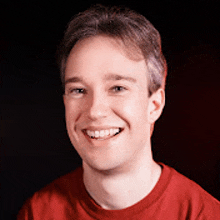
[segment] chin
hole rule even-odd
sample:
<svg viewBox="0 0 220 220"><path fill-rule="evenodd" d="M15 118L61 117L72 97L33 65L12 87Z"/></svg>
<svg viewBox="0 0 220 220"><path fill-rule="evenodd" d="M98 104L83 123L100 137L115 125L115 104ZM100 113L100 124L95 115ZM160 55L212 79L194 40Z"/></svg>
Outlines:
<svg viewBox="0 0 220 220"><path fill-rule="evenodd" d="M87 162L83 161L83 168L88 167L93 170L97 172L106 173L118 172L116 171L119 170L121 166L120 165L117 161L117 163L112 161L111 163L110 160L107 164L105 159L105 161L101 161L95 160L96 161L89 162L89 161Z"/></svg>
<svg viewBox="0 0 220 220"><path fill-rule="evenodd" d="M83 161L83 168L88 167L93 170L97 172L103 173L106 174L115 174L121 172L125 170L127 166L123 166L122 162L109 160L104 160L100 161L96 160L92 160L92 162L87 162ZM109 162L106 162L107 161Z"/></svg>

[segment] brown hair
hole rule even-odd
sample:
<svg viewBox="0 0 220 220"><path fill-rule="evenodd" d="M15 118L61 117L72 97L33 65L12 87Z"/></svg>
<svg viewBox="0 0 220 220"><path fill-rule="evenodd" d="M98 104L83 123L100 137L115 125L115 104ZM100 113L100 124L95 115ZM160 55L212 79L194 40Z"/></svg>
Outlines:
<svg viewBox="0 0 220 220"><path fill-rule="evenodd" d="M71 50L78 41L90 37L100 35L104 35L121 40L128 49L136 48L136 52L141 52L142 57L144 58L148 68L149 74L149 93L150 95L161 87L164 89L167 70L166 61L161 50L161 40L159 32L154 27L145 17L130 9L116 6L112 7L109 7L101 5L96 5L83 12L76 15L69 23L63 39L58 49L58 62L60 69L62 82L64 86L64 82L66 62Z"/></svg>

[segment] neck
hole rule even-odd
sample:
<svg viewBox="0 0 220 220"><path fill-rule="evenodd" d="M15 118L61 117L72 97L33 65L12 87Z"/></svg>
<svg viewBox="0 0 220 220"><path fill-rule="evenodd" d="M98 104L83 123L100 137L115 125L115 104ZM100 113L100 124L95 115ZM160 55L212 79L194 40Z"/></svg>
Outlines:
<svg viewBox="0 0 220 220"><path fill-rule="evenodd" d="M107 171L100 171L92 168L85 163L83 163L84 171L84 183L87 190L90 195L101 207L105 209L114 210L123 209L133 205L141 200L149 194L152 190L156 184L159 178L161 173L161 169L159 165L155 163L151 156L151 161L149 158L145 158L144 163L141 162L132 169L127 172L114 171L114 170L106 172Z"/></svg>

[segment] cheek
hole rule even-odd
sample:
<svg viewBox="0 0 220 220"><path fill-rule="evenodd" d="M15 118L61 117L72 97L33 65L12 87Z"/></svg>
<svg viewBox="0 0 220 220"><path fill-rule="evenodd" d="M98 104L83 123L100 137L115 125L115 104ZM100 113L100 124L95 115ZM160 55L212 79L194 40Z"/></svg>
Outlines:
<svg viewBox="0 0 220 220"><path fill-rule="evenodd" d="M71 104L70 106L69 102L66 106L65 104L65 111L66 127L68 135L73 146L76 148L79 142L79 138L77 134L77 128L76 124L80 114L79 108L77 108L77 106Z"/></svg>
<svg viewBox="0 0 220 220"><path fill-rule="evenodd" d="M122 100L114 105L115 106L116 106L118 114L120 114L121 119L122 118L131 125L134 124L136 124L136 126L142 126L147 123L148 119L147 117L147 113L148 105L147 100L137 97L135 97L131 99L126 99Z"/></svg>
<svg viewBox="0 0 220 220"><path fill-rule="evenodd" d="M79 112L78 108L74 105L66 104L65 107L65 112L66 126L69 134L72 133L75 128L75 124L77 120L78 117L79 119Z"/></svg>
<svg viewBox="0 0 220 220"><path fill-rule="evenodd" d="M66 104L65 105L65 112L66 120L70 120L71 121L77 119L78 115L79 115L81 110L80 111L80 106L83 106L79 104L74 102L70 102Z"/></svg>
<svg viewBox="0 0 220 220"><path fill-rule="evenodd" d="M69 121L73 121L71 119L74 115L74 113L72 112L74 112L72 108L68 105L66 105L65 108L65 116L67 125L71 122Z"/></svg>

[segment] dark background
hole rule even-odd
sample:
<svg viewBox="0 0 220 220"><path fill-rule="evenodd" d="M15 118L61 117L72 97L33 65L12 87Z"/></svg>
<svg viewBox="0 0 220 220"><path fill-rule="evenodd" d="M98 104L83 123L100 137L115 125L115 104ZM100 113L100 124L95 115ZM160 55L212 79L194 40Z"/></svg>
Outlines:
<svg viewBox="0 0 220 220"><path fill-rule="evenodd" d="M152 142L155 159L173 167L199 184L216 198L220 199L220 138L219 134L220 116L220 98L219 75L220 71L219 54L220 24L217 0L199 0L183 1L179 0L119 1L69 1L16 1L8 0L0 5L0 57L1 85L0 89L1 117L1 183L2 219L14 219L23 202L37 190L54 179L76 168L81 163L66 134L61 85L55 59L55 51L62 37L67 23L73 15L88 8L92 3L117 4L125 5L145 15L161 33L163 50L168 62L168 75L166 93L166 105L162 116L156 124Z"/></svg>

